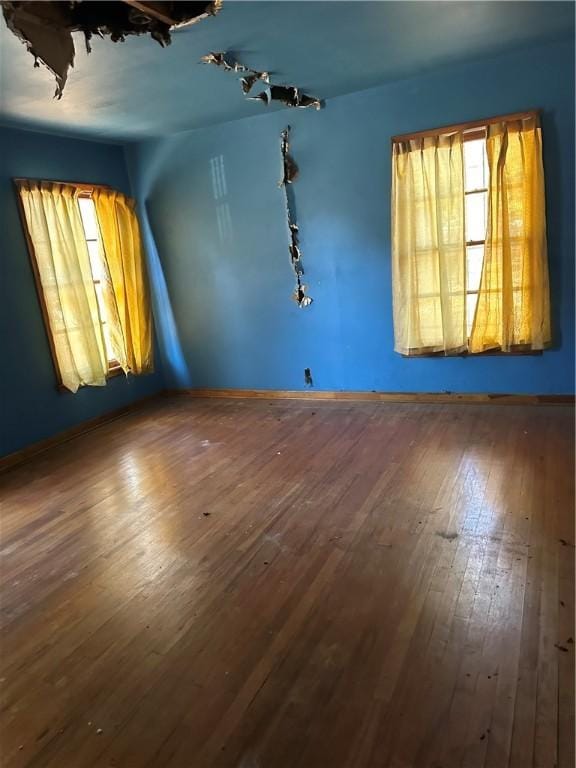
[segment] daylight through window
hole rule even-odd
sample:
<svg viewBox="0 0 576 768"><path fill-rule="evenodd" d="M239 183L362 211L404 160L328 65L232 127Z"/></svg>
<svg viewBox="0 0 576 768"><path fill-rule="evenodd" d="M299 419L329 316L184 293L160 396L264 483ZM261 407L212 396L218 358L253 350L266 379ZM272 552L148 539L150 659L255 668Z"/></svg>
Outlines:
<svg viewBox="0 0 576 768"><path fill-rule="evenodd" d="M485 137L464 140L463 152L464 158L465 200L466 271L466 320L467 336L470 336L478 299L484 254L488 207L487 201L488 189L488 170Z"/></svg>
<svg viewBox="0 0 576 768"><path fill-rule="evenodd" d="M103 252L94 202L90 192L84 192L79 195L78 201L84 233L89 255L92 274L95 288L102 331L106 348L106 355L110 372L120 369L120 365L113 354L110 334L110 324L107 314L106 305L104 299L104 288L103 283L106 277L106 267L103 257Z"/></svg>

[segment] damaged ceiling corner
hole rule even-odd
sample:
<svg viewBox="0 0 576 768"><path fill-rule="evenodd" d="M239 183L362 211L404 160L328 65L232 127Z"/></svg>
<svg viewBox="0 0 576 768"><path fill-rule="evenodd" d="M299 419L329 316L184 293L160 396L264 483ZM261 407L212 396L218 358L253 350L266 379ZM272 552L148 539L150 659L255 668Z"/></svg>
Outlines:
<svg viewBox="0 0 576 768"><path fill-rule="evenodd" d="M77 0L73 2L12 2L1 0L3 13L8 29L24 43L34 58L34 66L38 67L40 61L56 78L55 98L61 99L70 68L74 66L75 49L72 32L82 32L85 38L87 53L91 51L90 42L91 36L108 37L114 42L123 42L127 36L148 34L163 47L171 43L171 31L197 22L219 12L223 0L214 0L195 2L139 2L135 0L115 0L108 2L91 2L87 0Z"/></svg>

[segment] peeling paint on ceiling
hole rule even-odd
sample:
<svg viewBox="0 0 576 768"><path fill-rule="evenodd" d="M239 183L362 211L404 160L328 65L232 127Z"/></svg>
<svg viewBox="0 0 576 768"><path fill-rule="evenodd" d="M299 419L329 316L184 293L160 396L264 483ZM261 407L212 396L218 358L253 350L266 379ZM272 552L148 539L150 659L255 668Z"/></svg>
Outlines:
<svg viewBox="0 0 576 768"><path fill-rule="evenodd" d="M72 32L83 32L87 53L91 52L91 38L96 35L102 38L109 37L112 42L124 42L128 35L148 35L163 47L171 44L171 29L191 24L218 13L222 0L207 0L203 2L138 2L134 0L116 0L108 2L77 0L46 2L16 2L1 0L3 15L8 29L23 42L34 58L34 67L42 63L56 78L55 98L62 98L69 70L74 64L75 50Z"/></svg>
<svg viewBox="0 0 576 768"><path fill-rule="evenodd" d="M270 70L271 83L296 83L305 93L318 94L328 102L333 97L444 67L568 37L574 34L574 5L570 2L453 1L371 2L344 0L340 2L237 2L227 0L218 16L173 33L171 46L164 50L144 36L132 36L119 45L95 37L89 57L85 52L81 33L72 33L76 44L75 66L69 73L64 99L53 100L54 78L45 68L33 69L33 58L0 20L0 123L95 138L125 140L164 135L260 114L259 103L239 97L237 78L224 76L218 69L197 63L207 51L227 51L253 71ZM285 109L273 102L266 110Z"/></svg>

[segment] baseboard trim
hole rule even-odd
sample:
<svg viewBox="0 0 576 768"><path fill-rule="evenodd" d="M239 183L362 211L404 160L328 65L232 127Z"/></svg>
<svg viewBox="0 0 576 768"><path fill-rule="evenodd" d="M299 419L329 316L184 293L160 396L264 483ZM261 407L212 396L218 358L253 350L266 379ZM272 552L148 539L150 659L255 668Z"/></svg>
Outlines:
<svg viewBox="0 0 576 768"><path fill-rule="evenodd" d="M198 388L186 389L166 390L165 394L172 396L188 396L196 398L280 399L339 401L371 401L397 403L451 403L474 404L531 405L575 405L575 395L546 395L479 393L408 393L365 391L279 390L231 389Z"/></svg>
<svg viewBox="0 0 576 768"><path fill-rule="evenodd" d="M67 442L138 410L142 409L152 401L161 397L163 393L158 392L119 408L88 420L82 422L68 429L23 448L0 458L0 473L8 469L25 462L51 448Z"/></svg>
<svg viewBox="0 0 576 768"><path fill-rule="evenodd" d="M407 403L529 405L575 405L575 395L540 395L473 393L405 393L361 391L274 390L195 388L164 390L97 417L80 423L64 431L0 458L0 473L22 463L51 448L60 445L143 408L152 401L168 396L185 396L197 398L292 400L333 401Z"/></svg>

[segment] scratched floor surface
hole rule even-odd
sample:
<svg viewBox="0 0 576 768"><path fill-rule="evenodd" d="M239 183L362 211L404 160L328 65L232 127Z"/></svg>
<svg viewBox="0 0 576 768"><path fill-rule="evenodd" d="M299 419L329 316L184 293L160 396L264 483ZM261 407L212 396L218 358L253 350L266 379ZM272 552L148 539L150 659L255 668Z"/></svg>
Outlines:
<svg viewBox="0 0 576 768"><path fill-rule="evenodd" d="M57 448L1 475L1 751L3 768L367 768L574 768L574 588L573 410L564 407L369 404L178 399L155 404Z"/></svg>

